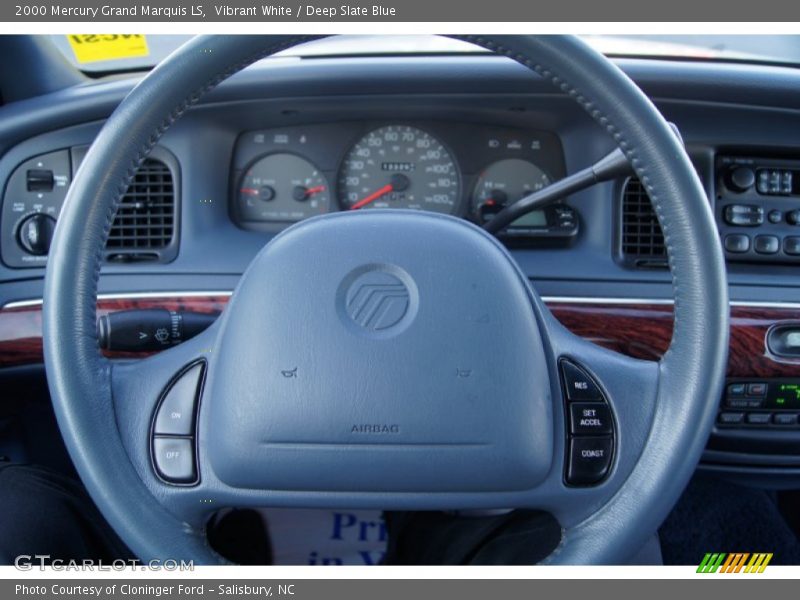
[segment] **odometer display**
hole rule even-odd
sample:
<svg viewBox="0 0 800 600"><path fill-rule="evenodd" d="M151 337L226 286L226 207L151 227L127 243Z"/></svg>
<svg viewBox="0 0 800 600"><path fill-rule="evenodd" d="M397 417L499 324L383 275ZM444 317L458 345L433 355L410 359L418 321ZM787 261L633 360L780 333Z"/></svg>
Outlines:
<svg viewBox="0 0 800 600"><path fill-rule="evenodd" d="M372 131L356 143L346 156L340 174L338 189L340 203L343 209L354 210L368 208L402 208L432 211L451 214L457 212L459 200L459 177L454 160L443 144L430 134L415 127L400 125L390 125Z"/></svg>

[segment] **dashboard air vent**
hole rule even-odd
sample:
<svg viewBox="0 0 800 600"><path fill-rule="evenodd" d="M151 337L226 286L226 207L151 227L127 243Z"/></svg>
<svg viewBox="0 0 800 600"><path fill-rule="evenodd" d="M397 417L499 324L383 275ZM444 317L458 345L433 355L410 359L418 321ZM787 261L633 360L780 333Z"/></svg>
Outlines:
<svg viewBox="0 0 800 600"><path fill-rule="evenodd" d="M662 268L667 266L667 257L663 234L647 193L639 179L631 176L625 183L622 192L622 219L621 228L622 252L624 259L632 265L641 268Z"/></svg>
<svg viewBox="0 0 800 600"><path fill-rule="evenodd" d="M174 247L173 241L175 237L175 187L171 169L163 162L153 158L148 158L142 163L122 200L111 228L106 247L108 261L125 262L149 260L169 260L168 251Z"/></svg>

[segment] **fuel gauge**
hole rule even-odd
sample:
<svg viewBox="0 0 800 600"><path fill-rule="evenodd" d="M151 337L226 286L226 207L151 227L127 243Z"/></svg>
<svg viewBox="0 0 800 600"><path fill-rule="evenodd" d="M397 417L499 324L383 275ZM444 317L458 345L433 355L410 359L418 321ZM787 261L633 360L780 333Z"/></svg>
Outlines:
<svg viewBox="0 0 800 600"><path fill-rule="evenodd" d="M312 216L327 213L330 205L329 187L324 176L314 165L302 157L288 153L277 153L261 158L247 169L238 187L238 198L240 213L244 221L275 222L295 222Z"/></svg>

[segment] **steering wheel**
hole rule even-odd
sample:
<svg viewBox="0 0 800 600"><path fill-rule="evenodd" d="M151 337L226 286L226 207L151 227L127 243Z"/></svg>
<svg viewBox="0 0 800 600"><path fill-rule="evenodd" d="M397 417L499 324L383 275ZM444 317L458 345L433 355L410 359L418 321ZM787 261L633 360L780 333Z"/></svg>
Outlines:
<svg viewBox="0 0 800 600"><path fill-rule="evenodd" d="M150 72L112 114L92 145L72 185L57 226L47 269L44 299L45 364L58 424L81 478L109 523L141 559L183 558L200 564L224 562L208 545L204 527L211 513L223 507L274 506L406 509L538 508L550 512L561 524L561 543L546 560L553 564L621 563L656 531L696 467L713 422L727 358L728 302L724 263L708 202L691 164L673 131L643 93L610 61L574 37L463 36L465 40L517 61L578 102L619 145L647 190L664 233L674 294L674 329L670 348L659 362L633 360L573 336L555 320L503 246L491 235L460 219L420 212L376 210L330 214L298 223L277 236L251 261L221 318L205 332L186 343L140 361L110 362L99 353L95 325L96 292L104 244L117 207L134 173L162 134L211 88L258 59L312 39L298 36L204 36L191 40ZM173 477L159 460L176 463L181 472ZM173 390L190 419L170 405Z"/></svg>

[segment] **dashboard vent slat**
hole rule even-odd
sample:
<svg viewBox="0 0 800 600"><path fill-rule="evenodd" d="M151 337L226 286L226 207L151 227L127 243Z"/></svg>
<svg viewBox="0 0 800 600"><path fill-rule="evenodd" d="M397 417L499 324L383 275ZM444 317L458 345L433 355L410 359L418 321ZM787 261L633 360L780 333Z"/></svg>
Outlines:
<svg viewBox="0 0 800 600"><path fill-rule="evenodd" d="M175 190L172 172L164 162L153 158L148 158L142 163L122 200L111 228L106 246L110 255L119 256L127 251L141 256L143 251L156 251L147 254L158 259L158 251L171 246L175 232Z"/></svg>
<svg viewBox="0 0 800 600"><path fill-rule="evenodd" d="M636 266L649 267L665 267L667 255L662 231L654 211L648 194L638 178L632 177L625 182L622 192L621 244L623 257Z"/></svg>

